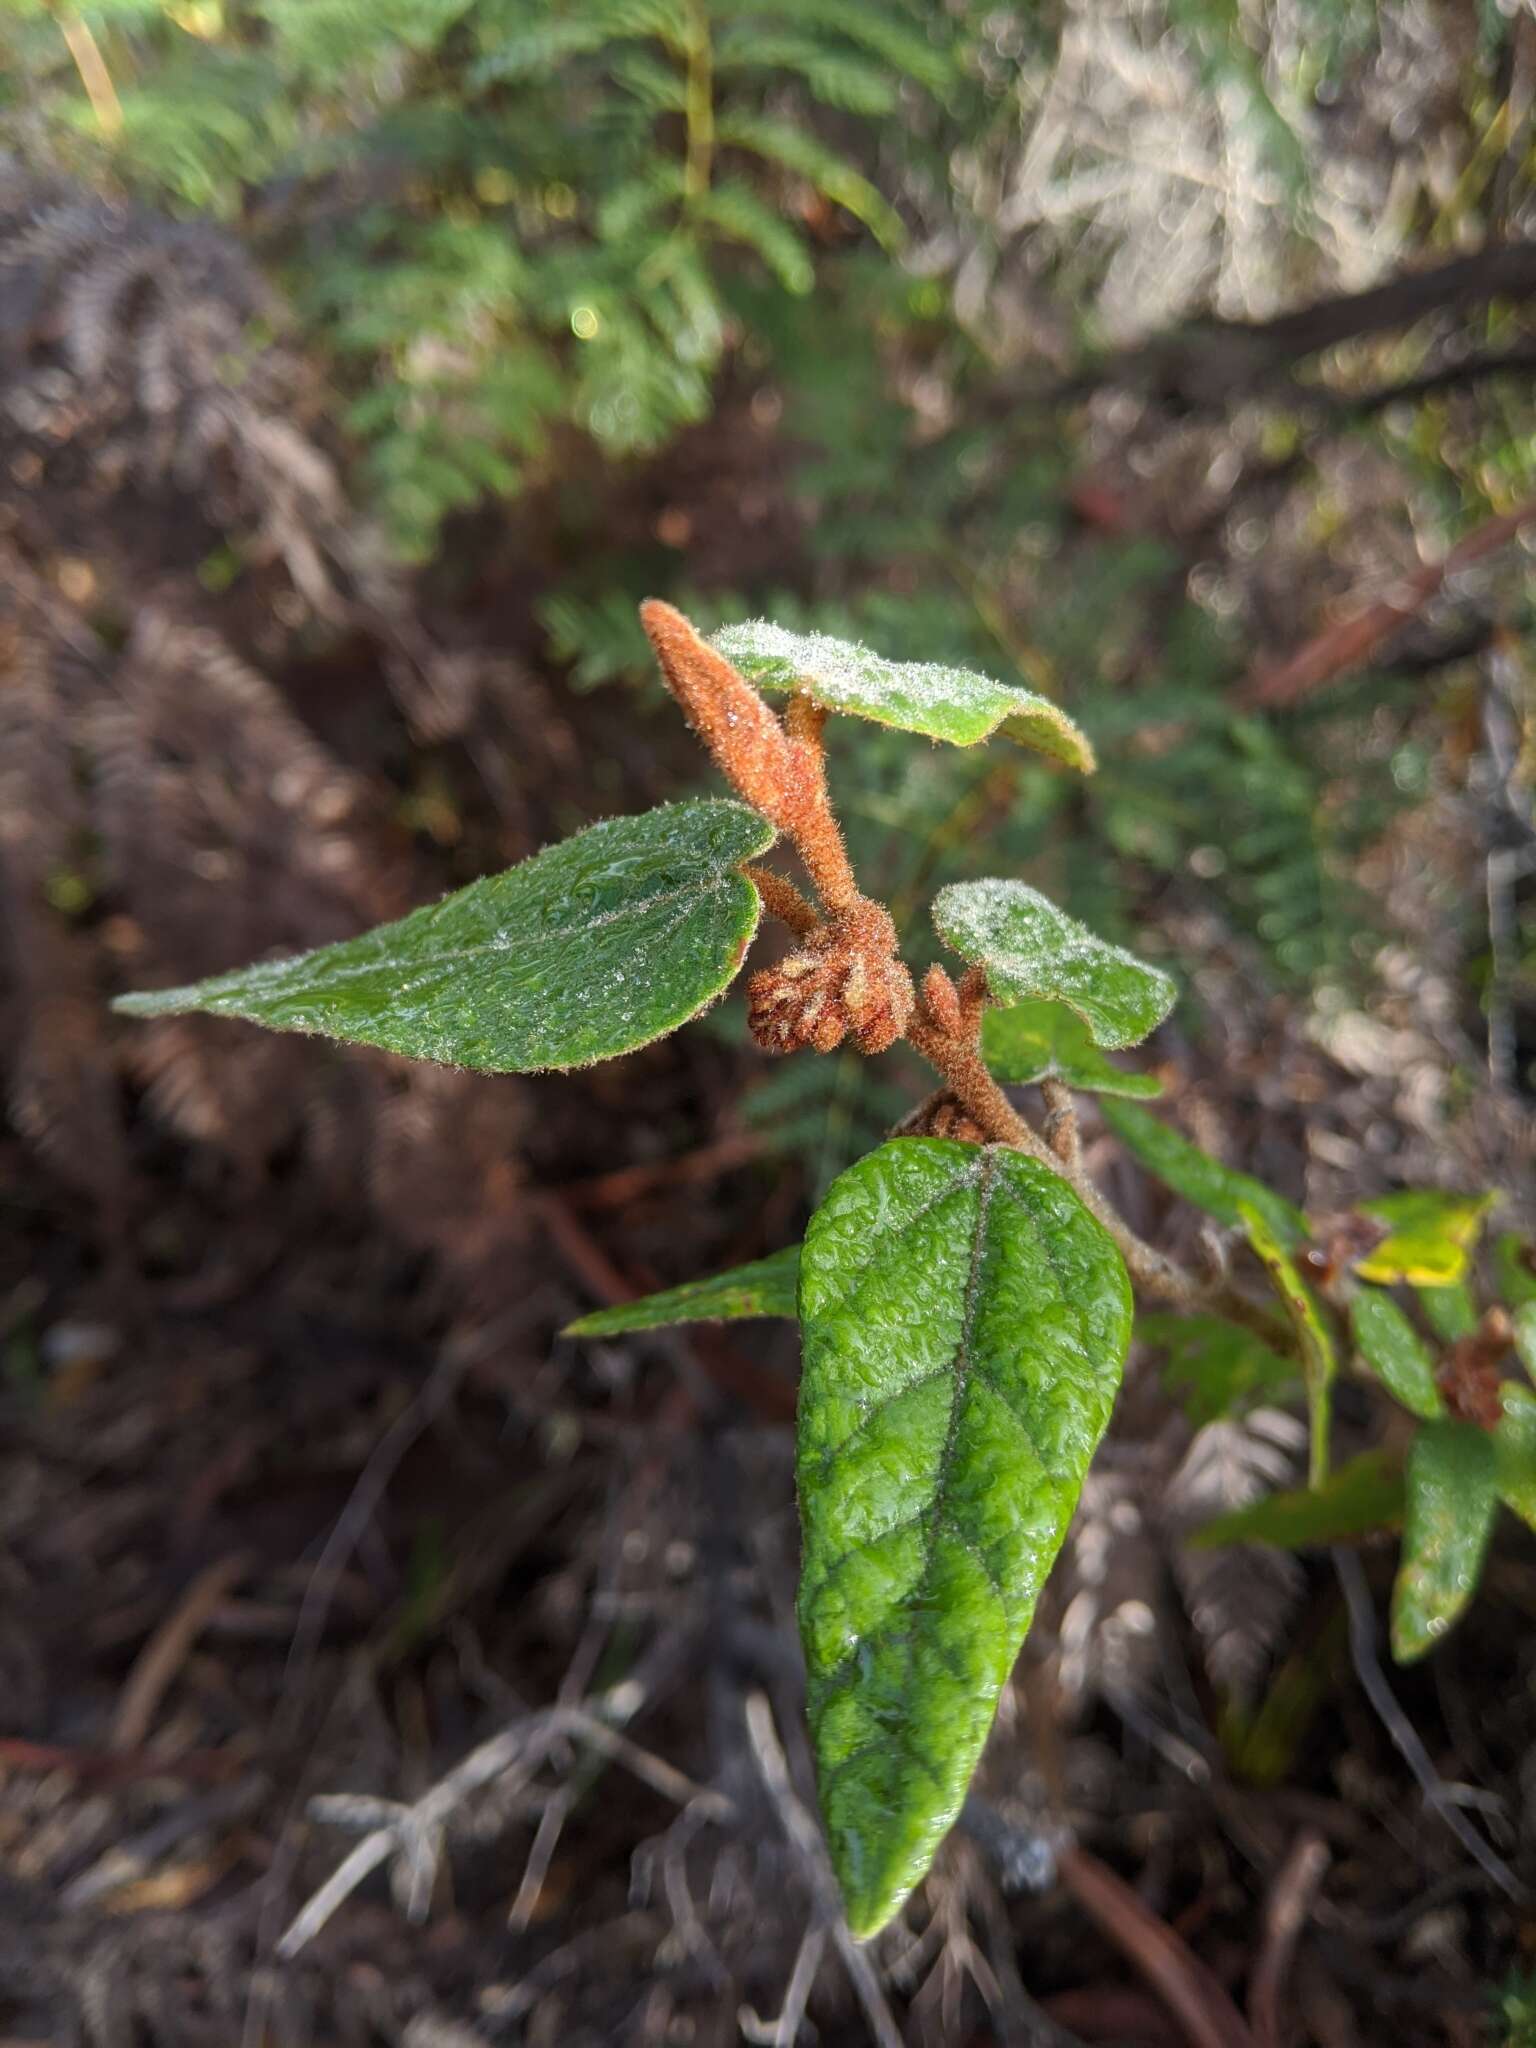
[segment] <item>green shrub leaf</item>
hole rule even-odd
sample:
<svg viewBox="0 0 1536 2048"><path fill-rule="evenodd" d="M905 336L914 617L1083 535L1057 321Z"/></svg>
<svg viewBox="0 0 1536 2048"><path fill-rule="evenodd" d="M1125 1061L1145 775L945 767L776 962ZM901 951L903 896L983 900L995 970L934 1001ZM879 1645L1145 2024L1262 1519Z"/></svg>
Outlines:
<svg viewBox="0 0 1536 2048"><path fill-rule="evenodd" d="M591 1312L568 1325L563 1336L600 1337L687 1323L795 1316L800 1248L793 1246L709 1278L688 1283L629 1302Z"/></svg>
<svg viewBox="0 0 1536 2048"><path fill-rule="evenodd" d="M1371 1450L1339 1466L1320 1486L1277 1493L1208 1522L1189 1539L1199 1547L1260 1541L1285 1549L1306 1549L1354 1539L1398 1524L1404 1511L1403 1471L1382 1452Z"/></svg>
<svg viewBox="0 0 1536 2048"><path fill-rule="evenodd" d="M1331 1416L1331 1388L1336 1370L1336 1356L1333 1340L1314 1296L1299 1275L1285 1245L1273 1229L1268 1217L1248 1201L1238 1202L1239 1217L1251 1245L1268 1272L1295 1332L1307 1394L1310 1436L1310 1484L1315 1488L1327 1478Z"/></svg>
<svg viewBox="0 0 1536 2048"><path fill-rule="evenodd" d="M1246 1203L1265 1219L1276 1238L1289 1250L1306 1236L1306 1219L1298 1208L1251 1176L1228 1168L1198 1148L1170 1125L1134 1105L1106 1100L1102 1112L1111 1129L1148 1170L1178 1194L1230 1227L1241 1227L1240 1204Z"/></svg>
<svg viewBox="0 0 1536 2048"><path fill-rule="evenodd" d="M1536 1382L1536 1300L1524 1303L1516 1309L1512 1319L1514 1344L1518 1356L1528 1376Z"/></svg>
<svg viewBox="0 0 1536 2048"><path fill-rule="evenodd" d="M1359 1204L1362 1213L1388 1224L1390 1234L1357 1263L1355 1270L1366 1280L1389 1283L1401 1280L1418 1286L1447 1285L1462 1279L1484 1217L1496 1197L1492 1195L1464 1196L1435 1191L1406 1191Z"/></svg>
<svg viewBox="0 0 1536 2048"><path fill-rule="evenodd" d="M577 1066L624 1053L664 1034L704 1009L731 981L756 930L760 899L738 865L769 846L774 831L757 813L734 801L703 798L596 825L498 876L484 878L400 921L294 959L265 962L187 987L122 996L114 1007L137 1017L200 1011L377 1046L408 1056L496 1072Z"/></svg>
<svg viewBox="0 0 1536 2048"><path fill-rule="evenodd" d="M1536 1300L1536 1251L1516 1233L1507 1232L1500 1235L1493 1248L1494 1271L1500 1294L1505 1304L1513 1311Z"/></svg>
<svg viewBox="0 0 1536 2048"><path fill-rule="evenodd" d="M1479 1314L1471 1292L1463 1282L1459 1281L1444 1285L1417 1286L1415 1290L1418 1301L1435 1333L1448 1345L1474 1333L1479 1324Z"/></svg>
<svg viewBox="0 0 1536 2048"><path fill-rule="evenodd" d="M1416 1435L1408 1457L1402 1555L1392 1597L1391 1636L1393 1655L1402 1664L1419 1658L1447 1633L1477 1589L1497 1501L1496 1458L1493 1437L1473 1424L1442 1419L1425 1425Z"/></svg>
<svg viewBox="0 0 1536 2048"><path fill-rule="evenodd" d="M803 1532L803 1572L799 1608L823 1818L854 1933L866 1937L884 1925L925 1870L958 1809L1116 1395L1131 1327L1130 1288L1115 1245L1059 1176L1014 1151L925 1138L891 1141L838 1177L811 1222L801 1259L800 1304L804 1349L797 1465Z"/></svg>
<svg viewBox="0 0 1536 2048"><path fill-rule="evenodd" d="M1527 1387L1508 1381L1501 1388L1503 1415L1493 1435L1498 1492L1505 1505L1536 1531L1536 1398Z"/></svg>
<svg viewBox="0 0 1536 2048"><path fill-rule="evenodd" d="M1122 1071L1101 1054L1082 1018L1064 1003L1040 999L986 1012L981 1043L986 1064L1001 1082L1026 1085L1051 1076L1078 1090L1146 1099L1162 1094L1162 1084L1155 1076Z"/></svg>
<svg viewBox="0 0 1536 2048"><path fill-rule="evenodd" d="M1082 1019L1095 1045L1116 1049L1139 1043L1165 1018L1177 997L1173 979L1121 948L1100 940L1029 885L1015 880L988 879L954 884L942 889L933 902L933 920L941 938L964 958L985 968L990 992L1005 1006L1045 998L1064 1003Z"/></svg>
<svg viewBox="0 0 1536 2048"><path fill-rule="evenodd" d="M772 691L803 690L830 709L961 746L973 746L998 730L1087 774L1097 765L1090 741L1055 703L1023 687L1000 684L976 672L936 664L888 660L867 648L820 633L800 634L760 619L728 626L712 636L712 644L759 688Z"/></svg>
<svg viewBox="0 0 1536 2048"><path fill-rule="evenodd" d="M1352 1333L1359 1353L1397 1402L1423 1419L1434 1419L1444 1411L1436 1383L1433 1357L1398 1304L1377 1288L1361 1287L1350 1306Z"/></svg>
<svg viewBox="0 0 1536 2048"><path fill-rule="evenodd" d="M1284 1403L1300 1393L1301 1384L1295 1363L1273 1351L1257 1334L1216 1315L1156 1313L1139 1317L1136 1327L1138 1337L1168 1353L1162 1381L1196 1426L1241 1414L1258 1405Z"/></svg>

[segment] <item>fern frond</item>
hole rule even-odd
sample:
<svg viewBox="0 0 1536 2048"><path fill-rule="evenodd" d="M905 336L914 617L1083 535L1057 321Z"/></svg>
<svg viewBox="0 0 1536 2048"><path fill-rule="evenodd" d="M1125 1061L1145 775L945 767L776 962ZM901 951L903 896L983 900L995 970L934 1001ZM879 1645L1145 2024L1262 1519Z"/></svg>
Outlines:
<svg viewBox="0 0 1536 2048"><path fill-rule="evenodd" d="M744 182L724 179L692 203L694 216L716 231L717 236L749 247L789 293L807 295L814 285L814 269L805 241Z"/></svg>
<svg viewBox="0 0 1536 2048"><path fill-rule="evenodd" d="M716 131L718 143L754 154L796 173L822 194L862 221L887 250L899 247L905 236L900 218L873 185L846 160L803 128L769 116L729 112L718 119Z"/></svg>

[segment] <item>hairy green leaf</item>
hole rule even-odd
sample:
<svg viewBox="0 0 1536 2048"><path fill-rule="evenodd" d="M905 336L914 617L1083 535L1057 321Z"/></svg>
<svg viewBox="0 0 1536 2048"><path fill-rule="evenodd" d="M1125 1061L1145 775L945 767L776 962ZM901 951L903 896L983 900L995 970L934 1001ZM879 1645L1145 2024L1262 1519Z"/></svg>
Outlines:
<svg viewBox="0 0 1536 2048"><path fill-rule="evenodd" d="M1500 1388L1503 1414L1493 1434L1498 1492L1505 1505L1536 1531L1536 1398L1527 1387L1508 1381Z"/></svg>
<svg viewBox="0 0 1536 2048"><path fill-rule="evenodd" d="M1306 1219L1298 1208L1254 1178L1219 1163L1162 1120L1132 1104L1106 1100L1102 1110L1107 1124L1143 1165L1172 1190L1230 1227L1241 1226L1239 1205L1244 1202L1265 1218L1274 1235L1288 1248L1294 1248L1306 1236Z"/></svg>
<svg viewBox="0 0 1536 2048"><path fill-rule="evenodd" d="M1138 1337L1168 1353L1162 1380L1196 1426L1233 1416L1259 1405L1287 1401L1299 1393L1301 1384L1295 1363L1273 1351L1257 1334L1215 1315L1156 1313L1139 1317L1136 1327Z"/></svg>
<svg viewBox="0 0 1536 2048"><path fill-rule="evenodd" d="M760 900L738 866L770 845L774 831L757 813L733 801L700 798L593 826L498 876L487 877L392 924L297 958L265 962L187 987L122 996L114 1007L138 1017L200 1011L382 1047L408 1056L496 1072L578 1066L623 1053L663 1035L707 1007L733 979L756 928Z"/></svg>
<svg viewBox="0 0 1536 2048"><path fill-rule="evenodd" d="M1314 1295L1304 1283L1269 1218L1250 1202L1238 1201L1238 1215L1252 1247L1267 1270L1286 1311L1296 1337L1307 1393L1310 1439L1310 1482L1315 1489L1328 1475L1331 1414L1331 1388L1337 1367L1334 1343Z"/></svg>
<svg viewBox="0 0 1536 2048"><path fill-rule="evenodd" d="M1405 1408L1424 1419L1433 1419L1443 1413L1443 1403L1435 1383L1433 1357L1395 1300L1376 1288L1361 1287L1350 1306L1352 1332L1358 1351L1392 1395Z"/></svg>
<svg viewBox="0 0 1536 2048"><path fill-rule="evenodd" d="M999 730L1088 774L1096 766L1093 750L1086 737L1056 704L1023 687L1002 685L978 673L936 664L888 660L867 648L820 633L801 634L760 619L728 626L712 636L712 644L760 689L788 691L803 690L830 709L961 746L974 745Z"/></svg>
<svg viewBox="0 0 1536 2048"><path fill-rule="evenodd" d="M1287 1549L1318 1547L1367 1535L1396 1525L1403 1513L1404 1487L1402 1471L1383 1452L1371 1450L1339 1466L1321 1486L1276 1493L1208 1522L1189 1539L1200 1548L1232 1543L1263 1542Z"/></svg>
<svg viewBox="0 0 1536 2048"><path fill-rule="evenodd" d="M704 1280L699 1280L590 1313L569 1324L562 1333L567 1336L600 1337L688 1323L771 1317L795 1318L800 1248L793 1246Z"/></svg>
<svg viewBox="0 0 1536 2048"><path fill-rule="evenodd" d="M933 902L933 920L942 939L964 958L985 968L990 992L1006 1005L1043 997L1067 1004L1083 1021L1097 1046L1116 1048L1138 1044L1164 1019L1177 997L1172 978L1123 949L1102 941L1023 881L988 879L953 884L941 890Z"/></svg>
<svg viewBox="0 0 1536 2048"><path fill-rule="evenodd" d="M799 1608L822 1807L832 1856L855 1933L867 1937L886 1922L924 1872L957 1811L1118 1389L1131 1324L1130 1288L1115 1245L1058 1175L1014 1151L930 1139L892 1140L839 1177L809 1224L799 1288L804 1348L797 1468L803 1530L803 1571Z"/></svg>
<svg viewBox="0 0 1536 2048"><path fill-rule="evenodd" d="M1448 1632L1476 1590L1488 1544L1497 1498L1495 1446L1491 1435L1471 1423L1441 1420L1426 1424L1416 1435L1408 1457L1402 1555L1392 1597L1391 1636L1393 1655L1400 1664L1418 1659Z"/></svg>
<svg viewBox="0 0 1536 2048"><path fill-rule="evenodd" d="M1155 1076L1124 1071L1105 1058L1080 1015L1064 1003L1040 999L986 1012L981 1043L985 1062L1000 1082L1025 1085L1051 1076L1078 1090L1146 1099L1162 1094L1162 1084Z"/></svg>
<svg viewBox="0 0 1536 2048"><path fill-rule="evenodd" d="M1389 1234L1356 1264L1356 1271L1367 1280L1389 1283L1400 1279L1419 1286L1452 1284L1462 1278L1484 1217L1496 1197L1490 1194L1466 1196L1423 1190L1408 1191L1360 1203L1361 1212L1389 1224Z"/></svg>

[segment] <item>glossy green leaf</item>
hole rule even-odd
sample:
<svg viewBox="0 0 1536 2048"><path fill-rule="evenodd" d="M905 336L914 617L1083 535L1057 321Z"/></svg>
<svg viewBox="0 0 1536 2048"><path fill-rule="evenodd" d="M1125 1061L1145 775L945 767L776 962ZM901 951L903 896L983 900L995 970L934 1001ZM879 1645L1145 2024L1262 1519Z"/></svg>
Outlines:
<svg viewBox="0 0 1536 2048"><path fill-rule="evenodd" d="M1514 1232L1500 1234L1493 1248L1494 1273L1500 1296L1507 1307L1514 1310L1536 1301L1536 1249Z"/></svg>
<svg viewBox="0 0 1536 2048"><path fill-rule="evenodd" d="M1321 1486L1279 1492L1209 1522L1189 1539L1199 1547L1213 1547L1228 1543L1265 1542L1284 1549L1304 1549L1355 1539L1396 1525L1403 1514L1404 1488L1402 1470L1380 1451L1370 1451L1339 1466Z"/></svg>
<svg viewBox="0 0 1536 2048"><path fill-rule="evenodd" d="M1140 1316L1135 1329L1139 1338L1167 1352L1162 1382L1197 1426L1244 1413L1257 1405L1285 1403L1301 1392L1301 1382L1294 1362L1274 1352L1257 1334L1215 1315L1155 1313Z"/></svg>
<svg viewBox="0 0 1536 2048"><path fill-rule="evenodd" d="M975 672L936 664L888 660L867 648L819 633L800 634L760 619L726 627L712 636L712 644L759 688L772 691L803 690L830 709L961 746L974 745L998 731L1089 774L1097 763L1089 740L1055 703L1025 688L1001 684Z"/></svg>
<svg viewBox="0 0 1536 2048"><path fill-rule="evenodd" d="M799 1295L804 1347L797 1467L804 1544L799 1613L808 1671L808 1703L827 1838L854 1932L866 1937L885 1924L923 1873L956 1814L1117 1393L1131 1324L1130 1288L1116 1246L1059 1175L1014 1151L927 1138L892 1140L839 1177L811 1222L803 1249Z"/></svg>
<svg viewBox="0 0 1536 2048"><path fill-rule="evenodd" d="M1475 1332L1480 1320L1475 1302L1468 1287L1460 1281L1445 1285L1420 1286L1415 1289L1418 1302L1435 1333L1448 1345Z"/></svg>
<svg viewBox="0 0 1536 2048"><path fill-rule="evenodd" d="M1306 1219L1298 1208L1253 1177L1228 1168L1198 1148L1170 1125L1134 1105L1108 1100L1102 1106L1106 1123L1149 1171L1177 1193L1230 1227L1241 1227L1240 1204L1245 1203L1265 1218L1272 1232L1283 1245L1292 1249L1306 1236Z"/></svg>
<svg viewBox="0 0 1536 2048"><path fill-rule="evenodd" d="M1486 1431L1466 1422L1440 1420L1421 1427L1410 1449L1407 1468L1402 1554L1392 1598L1391 1639L1394 1658L1402 1664L1420 1657L1448 1632L1471 1598L1480 1579L1498 1496L1494 1440Z"/></svg>
<svg viewBox="0 0 1536 2048"><path fill-rule="evenodd" d="M562 1333L567 1336L602 1337L687 1323L796 1316L800 1247L790 1246L765 1258L736 1267L724 1273L589 1313L568 1325Z"/></svg>
<svg viewBox="0 0 1536 2048"><path fill-rule="evenodd" d="M933 904L933 920L941 938L967 961L985 967L990 992L1001 1004L1021 1004L1041 997L1064 1003L1081 1018L1095 1044L1113 1049L1138 1044L1165 1018L1177 997L1172 978L1121 948L1101 941L1024 882L987 879L950 885L940 891Z"/></svg>
<svg viewBox="0 0 1536 2048"><path fill-rule="evenodd" d="M1517 1307L1512 1318L1512 1334L1517 1355L1529 1377L1536 1382L1536 1299Z"/></svg>
<svg viewBox="0 0 1536 2048"><path fill-rule="evenodd" d="M1443 1413L1443 1404L1435 1382L1434 1359L1400 1307L1390 1296L1374 1288L1362 1287L1350 1305L1352 1334L1359 1353L1398 1403L1422 1418L1432 1419Z"/></svg>
<svg viewBox="0 0 1536 2048"><path fill-rule="evenodd" d="M1319 1486L1328 1474L1332 1382L1337 1368L1334 1343L1314 1295L1302 1280L1283 1243L1266 1216L1248 1201L1238 1202L1239 1218L1251 1245L1268 1272L1291 1323L1296 1338L1307 1392L1310 1439L1310 1484Z"/></svg>
<svg viewBox="0 0 1536 2048"><path fill-rule="evenodd" d="M264 962L187 987L126 995L114 1007L137 1017L200 1011L382 1047L409 1056L491 1072L579 1066L627 1052L670 1031L709 1005L733 979L756 929L760 899L738 866L770 845L774 831L756 812L732 800L690 800L594 826L524 862L366 934L296 958Z"/></svg>
<svg viewBox="0 0 1536 2048"><path fill-rule="evenodd" d="M1500 1387L1503 1415L1493 1435L1498 1493L1506 1505L1529 1526L1536 1531L1536 1397L1530 1389L1511 1381Z"/></svg>
<svg viewBox="0 0 1536 2048"><path fill-rule="evenodd" d="M1495 1199L1492 1195L1464 1196L1435 1191L1406 1191L1359 1204L1361 1212L1389 1225L1389 1234L1356 1264L1355 1270L1366 1280L1389 1283L1401 1280L1420 1286L1452 1284L1462 1278L1484 1217Z"/></svg>
<svg viewBox="0 0 1536 2048"><path fill-rule="evenodd" d="M1124 1071L1111 1063L1097 1047L1084 1020L1064 1003L1040 999L986 1012L981 1043L984 1060L997 1079L1008 1084L1026 1084L1053 1077L1080 1091L1149 1099L1162 1094L1162 1084L1155 1076Z"/></svg>

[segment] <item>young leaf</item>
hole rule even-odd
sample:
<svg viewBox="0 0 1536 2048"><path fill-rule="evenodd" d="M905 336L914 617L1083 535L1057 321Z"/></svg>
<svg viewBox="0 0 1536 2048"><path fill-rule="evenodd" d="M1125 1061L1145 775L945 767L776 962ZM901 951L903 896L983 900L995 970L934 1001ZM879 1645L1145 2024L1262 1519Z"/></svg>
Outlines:
<svg viewBox="0 0 1536 2048"><path fill-rule="evenodd" d="M1001 684L975 672L936 664L888 660L865 647L818 633L800 634L762 620L728 626L712 636L712 644L761 690L805 691L828 708L960 746L974 745L998 730L1087 774L1097 765L1090 741L1057 705L1025 688Z"/></svg>
<svg viewBox="0 0 1536 2048"><path fill-rule="evenodd" d="M703 798L596 825L498 876L484 878L403 920L297 958L264 962L187 987L122 996L113 1007L139 1017L198 1011L243 1018L276 1029L318 1033L448 1064L500 1072L576 1066L625 1053L668 1032L705 1008L733 978L756 929L760 899L738 864L767 849L775 833L759 814L734 801Z"/></svg>
<svg viewBox="0 0 1536 2048"><path fill-rule="evenodd" d="M1177 1398L1190 1420L1198 1426L1237 1416L1257 1405L1284 1403L1299 1392L1300 1383L1295 1363L1272 1351L1255 1333L1215 1315L1156 1313L1139 1317L1136 1335L1168 1353L1162 1377L1165 1388Z"/></svg>
<svg viewBox="0 0 1536 2048"><path fill-rule="evenodd" d="M1507 1232L1500 1235L1493 1248L1494 1273L1503 1302L1513 1311L1536 1301L1536 1250L1516 1233Z"/></svg>
<svg viewBox="0 0 1536 2048"><path fill-rule="evenodd" d="M1536 1398L1530 1390L1514 1382L1506 1382L1500 1389L1504 1413L1493 1434L1498 1492L1505 1505L1536 1531Z"/></svg>
<svg viewBox="0 0 1536 2048"><path fill-rule="evenodd" d="M1415 1290L1419 1304L1436 1334L1448 1345L1470 1335L1477 1329L1479 1321L1477 1307L1469 1290L1463 1282L1457 1281L1445 1285L1417 1286Z"/></svg>
<svg viewBox="0 0 1536 2048"><path fill-rule="evenodd" d="M1162 1084L1155 1076L1124 1071L1113 1065L1099 1050L1082 1018L1064 1003L1038 999L985 1013L981 1044L985 1062L1000 1082L1025 1085L1052 1076L1079 1090L1147 1099L1162 1094Z"/></svg>
<svg viewBox="0 0 1536 2048"><path fill-rule="evenodd" d="M1374 1288L1364 1287L1356 1294L1350 1309L1352 1331L1357 1350L1392 1395L1405 1408L1424 1419L1434 1419L1443 1413L1443 1403L1435 1383L1433 1358L1402 1310L1390 1296Z"/></svg>
<svg viewBox="0 0 1536 2048"><path fill-rule="evenodd" d="M694 1281L632 1301L591 1312L564 1327L563 1336L602 1337L687 1323L795 1316L800 1248L793 1246L707 1279Z"/></svg>
<svg viewBox="0 0 1536 2048"><path fill-rule="evenodd" d="M1251 1246L1266 1268L1286 1310L1297 1339L1307 1392L1310 1436L1310 1484L1316 1488L1327 1478L1331 1413L1331 1386L1337 1366L1333 1342L1312 1292L1301 1279L1285 1247L1265 1215L1249 1202L1239 1201L1238 1214Z"/></svg>
<svg viewBox="0 0 1536 2048"><path fill-rule="evenodd" d="M1266 1542L1288 1550L1318 1547L1363 1536L1396 1525L1403 1513L1404 1489L1402 1471L1379 1450L1365 1453L1338 1467L1321 1486L1278 1493L1208 1522L1189 1539L1200 1548L1242 1542Z"/></svg>
<svg viewBox="0 0 1536 2048"><path fill-rule="evenodd" d="M1494 1195L1463 1196L1434 1191L1408 1191L1361 1203L1360 1211L1390 1225L1389 1235L1356 1264L1356 1271L1366 1280L1389 1283L1401 1280L1420 1286L1444 1285L1459 1281L1465 1272L1470 1250L1481 1228L1483 1218L1495 1199Z"/></svg>
<svg viewBox="0 0 1536 2048"><path fill-rule="evenodd" d="M1130 1331L1129 1282L1114 1244L1059 1176L1014 1151L929 1139L892 1140L839 1177L811 1222L803 1249L799 1304L805 1344L797 1461L804 1561L798 1608L808 1670L808 1702L827 1837L855 1934L876 1933L923 1874L957 1811L1116 1395Z"/></svg>
<svg viewBox="0 0 1536 2048"><path fill-rule="evenodd" d="M1470 1423L1442 1420L1426 1424L1416 1435L1408 1457L1402 1556L1392 1595L1391 1639L1394 1658L1402 1664L1420 1657L1448 1631L1474 1593L1480 1577L1497 1500L1495 1447L1491 1435Z"/></svg>
<svg viewBox="0 0 1536 2048"><path fill-rule="evenodd" d="M933 920L941 938L964 958L985 968L990 992L1005 1005L1046 998L1067 1004L1083 1021L1095 1045L1114 1049L1139 1043L1165 1018L1177 998L1172 978L1123 949L1100 940L1022 881L990 879L953 884L941 890L933 902Z"/></svg>
<svg viewBox="0 0 1536 2048"><path fill-rule="evenodd" d="M1149 1171L1177 1193L1230 1227L1240 1227L1239 1204L1246 1203L1264 1218L1276 1238L1290 1250L1306 1236L1306 1219L1298 1208L1254 1178L1224 1166L1158 1118L1131 1104L1105 1101L1102 1114L1112 1130Z"/></svg>

